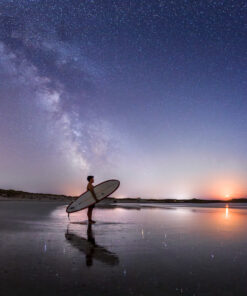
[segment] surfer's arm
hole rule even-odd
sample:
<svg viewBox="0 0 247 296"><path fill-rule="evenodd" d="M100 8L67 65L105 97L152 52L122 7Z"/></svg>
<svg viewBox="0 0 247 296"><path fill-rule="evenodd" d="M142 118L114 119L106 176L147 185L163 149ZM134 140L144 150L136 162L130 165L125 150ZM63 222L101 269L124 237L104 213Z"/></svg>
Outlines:
<svg viewBox="0 0 247 296"><path fill-rule="evenodd" d="M98 201L95 193L93 187L90 186L88 189L92 194L95 200Z"/></svg>
<svg viewBox="0 0 247 296"><path fill-rule="evenodd" d="M98 201L95 193L93 187L90 191L92 192L92 194L96 201Z"/></svg>

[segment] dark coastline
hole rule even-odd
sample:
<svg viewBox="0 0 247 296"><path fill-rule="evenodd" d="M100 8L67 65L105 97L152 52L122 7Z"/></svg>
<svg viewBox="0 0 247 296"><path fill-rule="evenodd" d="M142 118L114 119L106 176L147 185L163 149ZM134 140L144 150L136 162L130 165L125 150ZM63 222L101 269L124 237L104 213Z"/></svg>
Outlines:
<svg viewBox="0 0 247 296"><path fill-rule="evenodd" d="M225 200L202 199L198 198L188 199L160 199L128 198L120 198L108 197L102 202L107 203L129 203L152 204L173 204L194 203L198 204L213 203L247 203L247 198L236 198ZM78 196L71 196L51 194L39 193L33 193L21 191L0 189L0 200L32 200L49 201L53 201L70 202L76 199Z"/></svg>

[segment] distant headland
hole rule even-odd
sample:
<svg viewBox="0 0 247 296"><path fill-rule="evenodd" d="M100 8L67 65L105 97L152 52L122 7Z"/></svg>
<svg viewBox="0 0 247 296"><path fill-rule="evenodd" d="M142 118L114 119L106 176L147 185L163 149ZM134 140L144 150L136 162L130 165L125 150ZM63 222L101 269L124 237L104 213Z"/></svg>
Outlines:
<svg viewBox="0 0 247 296"><path fill-rule="evenodd" d="M189 199L164 199L142 198L119 198L109 197L105 199L100 203L129 203L152 204L172 204L177 203L175 204L190 203L202 203L200 204L207 203L247 203L247 198L235 198L226 200L204 199L195 198ZM18 200L23 201L27 200L48 201L53 201L70 202L76 199L78 196L72 196L52 194L38 193L33 193L15 190L0 189L0 201L13 200Z"/></svg>

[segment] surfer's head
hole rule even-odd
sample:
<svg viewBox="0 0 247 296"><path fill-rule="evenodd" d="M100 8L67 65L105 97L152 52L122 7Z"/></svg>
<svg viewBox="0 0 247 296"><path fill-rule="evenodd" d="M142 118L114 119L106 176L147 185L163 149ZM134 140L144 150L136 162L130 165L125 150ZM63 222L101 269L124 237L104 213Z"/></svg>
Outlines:
<svg viewBox="0 0 247 296"><path fill-rule="evenodd" d="M87 179L87 181L93 183L94 181L94 176L88 176Z"/></svg>

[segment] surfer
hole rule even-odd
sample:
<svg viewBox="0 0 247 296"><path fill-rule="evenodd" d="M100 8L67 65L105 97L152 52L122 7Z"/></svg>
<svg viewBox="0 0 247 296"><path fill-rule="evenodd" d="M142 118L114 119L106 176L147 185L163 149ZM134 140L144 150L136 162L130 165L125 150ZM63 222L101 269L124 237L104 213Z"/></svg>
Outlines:
<svg viewBox="0 0 247 296"><path fill-rule="evenodd" d="M94 180L94 176L88 176L87 178L88 184L87 186L87 190L91 192L96 202L98 201L96 197L96 195L94 191L94 185L93 187ZM87 214L89 223L97 223L93 220L92 219L92 215L93 209L95 206L95 204L94 204L90 206L89 205Z"/></svg>

